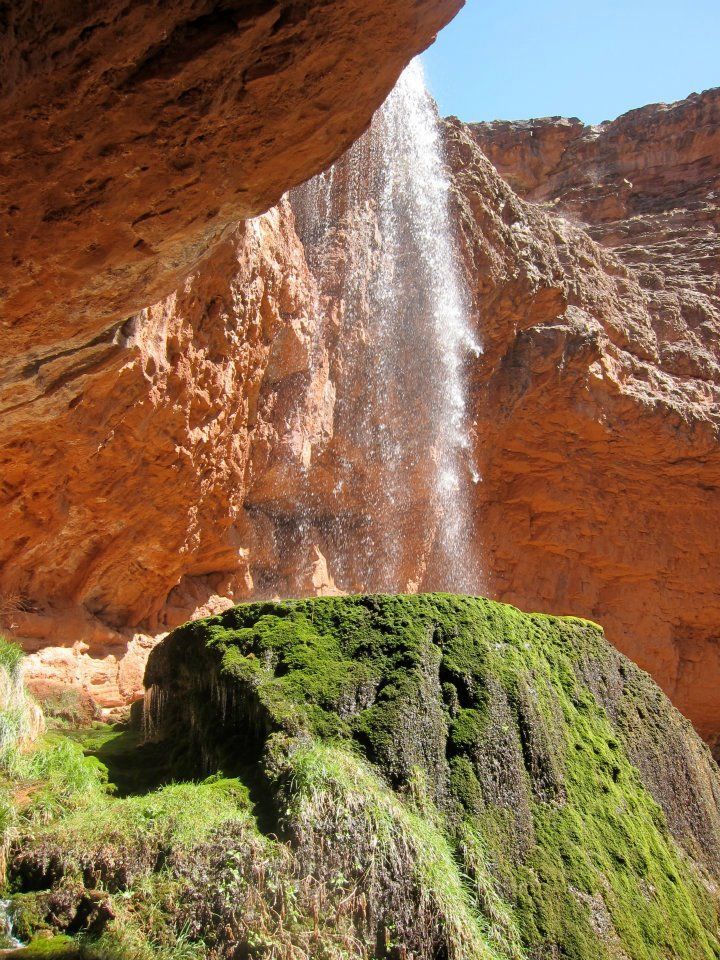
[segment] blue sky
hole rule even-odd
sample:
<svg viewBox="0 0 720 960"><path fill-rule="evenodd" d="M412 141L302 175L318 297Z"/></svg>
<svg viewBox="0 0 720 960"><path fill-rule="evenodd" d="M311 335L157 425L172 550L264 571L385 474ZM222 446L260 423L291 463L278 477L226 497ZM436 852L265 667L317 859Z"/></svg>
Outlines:
<svg viewBox="0 0 720 960"><path fill-rule="evenodd" d="M676 100L720 83L720 0L624 0L467 0L464 9L439 35L435 44L423 56L427 81L443 115L454 114L465 120L522 119L552 115L577 116L589 124L611 119L630 109L654 102Z"/></svg>

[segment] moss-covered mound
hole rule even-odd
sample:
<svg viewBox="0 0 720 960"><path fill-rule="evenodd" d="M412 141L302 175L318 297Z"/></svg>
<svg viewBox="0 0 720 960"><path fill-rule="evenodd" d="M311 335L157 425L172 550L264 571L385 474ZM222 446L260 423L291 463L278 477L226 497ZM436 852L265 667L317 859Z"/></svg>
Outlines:
<svg viewBox="0 0 720 960"><path fill-rule="evenodd" d="M184 944L199 955L236 957L551 958L652 960L720 957L717 904L720 779L708 751L650 680L606 643L599 628L585 621L531 615L477 598L430 596L332 598L246 605L176 630L154 651L148 664L145 732L154 750L178 776L197 781L123 799L108 795L91 818L80 800L47 817L29 816L10 859L15 889L40 891L17 910L54 929L52 899L64 891L87 897L89 888L109 893L100 945L112 950L113 925L137 931L137 942L124 944L122 955L143 957Z"/></svg>

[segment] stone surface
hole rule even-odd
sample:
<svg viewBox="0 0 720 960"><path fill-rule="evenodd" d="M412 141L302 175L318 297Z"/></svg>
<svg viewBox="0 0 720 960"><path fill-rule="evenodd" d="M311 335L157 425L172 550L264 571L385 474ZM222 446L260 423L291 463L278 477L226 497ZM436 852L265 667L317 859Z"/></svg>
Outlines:
<svg viewBox="0 0 720 960"><path fill-rule="evenodd" d="M91 352L113 339L128 316L171 292L239 219L261 213L277 201L285 189L306 179L338 156L362 132L410 58L424 48L461 5L461 0L321 0L252 0L176 0L161 4L139 2L41 3L25 0L3 10L0 26L0 306L2 402L11 407L32 398L33 369L73 353Z"/></svg>
<svg viewBox="0 0 720 960"><path fill-rule="evenodd" d="M484 488L483 523L491 592L504 599L557 612L574 612L603 622L609 638L651 673L710 741L720 732L720 596L716 585L720 563L720 446L720 236L720 89L675 104L647 106L599 127L585 128L577 121L554 118L539 121L451 126L451 139L468 165L458 176L462 226L467 239L478 312L488 347L475 407L481 419ZM536 202L523 205L471 158L468 135L480 146L515 190Z"/></svg>
<svg viewBox="0 0 720 960"><path fill-rule="evenodd" d="M273 528L263 513L256 518L244 507L249 488L282 490L287 501L302 472L304 449L324 428L316 374L310 368L310 343L316 322L314 288L285 203L262 217L241 225L214 253L211 268L192 274L177 293L122 325L112 339L82 353L59 358L37 372L37 398L1 421L3 538L0 547L0 595L4 596L3 622L33 654L28 670L43 691L52 683L74 680L105 707L114 707L141 694L141 668L128 667L126 653L145 649L135 633L157 635L193 616L212 612L252 593L266 570L277 570L283 562L272 542ZM273 581L274 589L332 590L332 581L315 552L293 582Z"/></svg>
<svg viewBox="0 0 720 960"><path fill-rule="evenodd" d="M717 571L720 567L720 346L720 311L718 289L716 91L671 107L647 107L600 129L560 120L480 127L448 120L444 129L453 176L454 212L483 358L467 358L476 452L483 478L471 509L486 569L481 591L527 608L583 615L603 623L609 639L650 672L711 743L720 732ZM85 348L37 366L29 379L35 398L0 426L1 593L16 600L5 620L29 647L37 683L70 677L104 706L116 706L139 694L140 663L152 640L190 616L213 612L243 598L324 593L363 589L358 534L375 499L372 468L350 441L348 408L338 411L338 389L362 406L362 369L373 353L360 322L351 366L342 338L341 255L320 264L303 248L289 204L241 227L173 295ZM401 525L408 588L432 588L433 529L428 527L423 458L419 456L414 496ZM336 493L353 462L354 490ZM328 534L340 510L344 536Z"/></svg>

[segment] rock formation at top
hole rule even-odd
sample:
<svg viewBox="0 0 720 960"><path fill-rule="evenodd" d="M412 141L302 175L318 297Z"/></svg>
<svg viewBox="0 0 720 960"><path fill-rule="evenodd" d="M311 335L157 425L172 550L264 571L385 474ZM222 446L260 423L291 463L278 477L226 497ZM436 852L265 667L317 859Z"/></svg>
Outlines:
<svg viewBox="0 0 720 960"><path fill-rule="evenodd" d="M410 58L426 46L461 5L461 0L370 0L280 0L178 0L161 4L139 2L45 3L27 0L6 6L0 15L0 238L3 403L10 407L32 400L43 388L35 374L57 359L75 353L78 367L94 362L122 335L120 328L129 315L171 292L239 219L264 212L287 189L326 166L358 137Z"/></svg>
<svg viewBox="0 0 720 960"><path fill-rule="evenodd" d="M720 565L720 535L716 522L720 486L717 249L717 183L720 155L711 130L720 95L712 91L675 106L637 111L600 130L585 131L566 120L515 126L444 124L446 153L452 169L454 222L463 252L473 320L486 353L466 360L475 455L482 476L471 507L475 533L485 558L484 592L525 607L583 615L604 623L609 639L651 672L710 742L719 734L716 571ZM338 391L362 408L363 382L352 370L373 362L373 345L360 316L351 361L343 337L343 245L353 233L341 219L320 260L286 200L273 211L236 229L170 297L127 321L113 337L35 367L38 398L0 426L2 542L0 592L9 599L5 621L32 651L36 682L73 681L106 707L137 697L150 638L196 614L255 596L325 593L364 588L353 562L376 476L353 444L338 408ZM402 520L406 586L433 587L433 526L426 522L426 484L419 481ZM587 160L562 159L557 137L571 139ZM336 537L331 521L341 509L346 537ZM356 464L354 490L343 487L349 463ZM533 128L561 131L534 144ZM419 480L431 466L420 455L415 461Z"/></svg>

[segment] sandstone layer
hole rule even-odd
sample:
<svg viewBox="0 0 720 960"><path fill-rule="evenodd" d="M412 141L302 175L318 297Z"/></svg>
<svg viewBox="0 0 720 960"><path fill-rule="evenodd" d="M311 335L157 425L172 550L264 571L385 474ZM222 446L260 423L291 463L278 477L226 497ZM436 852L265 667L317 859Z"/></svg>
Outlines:
<svg viewBox="0 0 720 960"><path fill-rule="evenodd" d="M720 448L718 444L720 414L720 89L673 104L648 106L595 128L561 119L451 127L458 148L460 221L470 249L478 312L488 348L475 406L481 425L484 486L483 527L493 594L522 605L588 616L603 623L610 639L650 672L709 740L720 732L720 590ZM516 192L535 202L524 205L474 167L466 138L474 139Z"/></svg>
<svg viewBox="0 0 720 960"><path fill-rule="evenodd" d="M476 461L482 476L471 505L475 537L485 564L481 591L527 608L583 615L604 624L608 638L650 672L712 743L720 733L717 572L720 568L720 300L718 288L717 189L720 149L713 138L720 93L712 91L674 106L645 108L598 129L558 120L506 125L443 125L453 184L453 206L475 326L486 352L466 357ZM0 590L6 599L5 622L34 654L29 666L41 691L68 680L103 706L116 706L140 696L143 664L154 638L188 617L221 609L237 599L364 590L363 532L379 494L373 464L354 443L353 419L367 398L363 377L376 358L362 318L347 341L343 243L374 243L370 208L366 233L351 230L353 213L336 224L336 242L322 261L287 201L269 213L237 228L172 295L77 352L67 352L34 370L38 397L0 427L3 527ZM427 476L432 466L421 450L413 453L412 495L395 527L402 541L404 587L433 588L435 527L428 521ZM416 417L417 405L385 411L395 421Z"/></svg>
<svg viewBox="0 0 720 960"><path fill-rule="evenodd" d="M315 378L309 371L314 292L286 203L260 218L244 224L214 252L210 268L191 275L177 293L122 325L113 339L84 354L57 358L43 373L53 388L2 423L2 513L4 526L0 557L0 591L5 599L4 625L22 638L27 650L43 649L39 693L62 683L81 687L103 706L116 706L141 696L144 663L152 636L200 612L212 612L217 599L249 596L266 567L277 571L282 565L263 514L256 520L244 506L249 487L267 482L290 498L292 473L301 471L303 447L323 429L322 396L314 395ZM312 591L314 568L295 572L296 588ZM248 564L252 552L255 581Z"/></svg>
<svg viewBox="0 0 720 960"><path fill-rule="evenodd" d="M0 268L1 402L8 411L37 397L48 364L75 353L77 365L122 334L120 325L133 313L171 292L239 220L266 211L286 190L329 164L360 135L410 58L424 48L459 7L462 0L324 0L314 3L295 0L178 0L161 4L139 2L45 3L29 0L9 5L0 18Z"/></svg>

